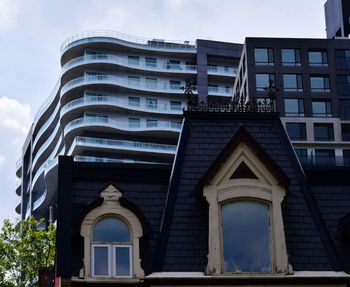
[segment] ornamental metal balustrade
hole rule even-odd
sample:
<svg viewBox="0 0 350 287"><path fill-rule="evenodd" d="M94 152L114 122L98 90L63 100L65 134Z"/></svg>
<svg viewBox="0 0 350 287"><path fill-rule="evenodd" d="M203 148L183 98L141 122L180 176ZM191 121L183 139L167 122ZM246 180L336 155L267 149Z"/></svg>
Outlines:
<svg viewBox="0 0 350 287"><path fill-rule="evenodd" d="M134 44L142 45L143 46L153 48L179 49L190 50L195 50L195 44L193 41L181 40L166 40L133 36L126 34L114 31L102 30L96 30L92 31L87 31L75 34L66 39L62 44L60 49L62 54L66 50L76 42L84 39L92 41L96 38L112 38Z"/></svg>
<svg viewBox="0 0 350 287"><path fill-rule="evenodd" d="M274 107L273 101L271 101L268 97L261 101L257 101L253 98L251 102L247 102L239 101L241 102L219 103L208 103L202 101L196 105L188 105L187 111L200 112L211 112L234 113L271 113L275 112Z"/></svg>
<svg viewBox="0 0 350 287"><path fill-rule="evenodd" d="M150 64L146 62L136 61L131 61L126 57L122 57L114 55L106 54L97 54L95 55L87 55L72 59L63 66L62 70L62 74L68 70L74 67L85 64L94 63L107 63L119 65L136 69L140 69L144 70L164 72L184 73L197 74L197 66L195 65L171 64L167 63L161 64L158 63Z"/></svg>
<svg viewBox="0 0 350 287"><path fill-rule="evenodd" d="M101 127L103 126L121 130L132 131L150 131L159 130L179 132L181 128L181 123L174 122L168 121L157 121L156 126L154 122L150 123L144 122L133 123L128 121L116 120L108 118L102 117L85 117L79 118L74 120L67 124L64 130L64 136L74 129L82 127L91 126L97 126Z"/></svg>
<svg viewBox="0 0 350 287"><path fill-rule="evenodd" d="M146 103L135 103L131 102L127 99L123 99L109 96L89 96L83 98L77 99L70 102L63 106L61 110L61 117L68 112L77 108L86 106L87 105L108 105L122 107L129 109L148 112L164 113L171 114L182 114L182 111L185 106L174 106L167 104L158 104L153 105Z"/></svg>
<svg viewBox="0 0 350 287"><path fill-rule="evenodd" d="M76 145L83 145L96 147L119 148L123 148L129 150L145 151L150 152L154 152L170 154L174 155L176 151L176 145L159 144L153 143L134 141L126 140L104 139L99 138L83 137L79 136L75 138L68 154L71 155Z"/></svg>
<svg viewBox="0 0 350 287"><path fill-rule="evenodd" d="M74 88L85 85L92 84L109 84L123 87L131 89L154 92L167 93L182 94L181 85L172 85L169 83L149 84L151 83L141 83L138 81L132 81L124 78L120 78L116 76L106 75L88 75L81 77L77 78L70 81L63 86L61 90L61 97L68 91Z"/></svg>

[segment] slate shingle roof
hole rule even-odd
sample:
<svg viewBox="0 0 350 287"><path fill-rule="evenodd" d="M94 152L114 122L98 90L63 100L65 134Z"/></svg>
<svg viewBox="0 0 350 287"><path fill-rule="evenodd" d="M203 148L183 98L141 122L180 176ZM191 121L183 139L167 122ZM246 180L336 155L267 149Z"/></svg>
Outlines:
<svg viewBox="0 0 350 287"><path fill-rule="evenodd" d="M291 180L282 206L283 210L283 217L289 261L295 270L333 270L337 266L332 266L332 248L327 245L327 238L321 238L322 234L317 223L317 213L310 202L306 183L291 146L280 121L278 115L271 115L251 116L244 114L197 113L193 112L185 115L186 116L179 148L184 150L184 154L177 156L173 173L173 181L170 185L168 197L173 197L173 201L168 203L167 209L169 213L164 216L165 224L170 226L162 230L162 239L164 246L159 250L158 263L162 271L204 271L207 263L208 245L208 217L207 204L203 198L198 198L196 190L199 181L227 143L240 126L244 126L250 134ZM173 213L169 212L173 207Z"/></svg>

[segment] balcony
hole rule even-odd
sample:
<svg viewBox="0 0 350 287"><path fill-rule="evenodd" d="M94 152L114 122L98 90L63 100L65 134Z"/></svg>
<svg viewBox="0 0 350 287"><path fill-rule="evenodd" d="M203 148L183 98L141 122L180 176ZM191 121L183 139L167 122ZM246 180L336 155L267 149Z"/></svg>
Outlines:
<svg viewBox="0 0 350 287"><path fill-rule="evenodd" d="M63 66L62 71L62 75L69 70L77 66L90 64L97 63L104 63L117 65L125 67L132 69L142 70L156 72L168 73L195 74L197 73L197 65L169 64L166 63L162 64L158 63L150 64L145 62L137 61L131 61L126 57L122 57L114 55L104 54L97 54L95 55L87 55L73 59L68 62Z"/></svg>
<svg viewBox="0 0 350 287"><path fill-rule="evenodd" d="M73 89L77 87L88 85L98 84L111 85L122 87L128 89L143 91L147 91L155 93L182 94L181 95L185 92L181 89L181 85L174 86L169 83L154 84L152 85L146 83L142 83L135 81L130 81L124 78L120 78L116 76L108 75L88 75L75 79L67 83L62 87L61 92L61 99L64 94ZM193 91L194 95L198 91Z"/></svg>
<svg viewBox="0 0 350 287"><path fill-rule="evenodd" d="M76 147L80 145L85 147L88 146L96 148L111 149L120 149L128 151L147 152L169 155L174 156L176 151L176 145L172 145L151 143L126 140L103 139L99 138L82 137L78 136L74 140L69 152L68 151L68 155L72 155Z"/></svg>
<svg viewBox="0 0 350 287"><path fill-rule="evenodd" d="M337 166L350 166L350 159L349 157L337 156L309 156L311 155L307 156L299 157L299 162L304 166L330 166L328 167Z"/></svg>
<svg viewBox="0 0 350 287"><path fill-rule="evenodd" d="M208 86L208 95L218 96L222 96L231 97L232 93L232 88L226 87L221 87L217 86L217 87L212 86Z"/></svg>
<svg viewBox="0 0 350 287"><path fill-rule="evenodd" d="M16 193L19 197L20 195L21 197L21 192L22 180L20 179L18 179L16 183L16 189L15 187Z"/></svg>
<svg viewBox="0 0 350 287"><path fill-rule="evenodd" d="M109 163L115 163L138 164L153 164L170 165L167 163L156 162L142 161L130 159L117 159L100 157L86 156L75 156L74 159L74 161L79 162L90 162Z"/></svg>
<svg viewBox="0 0 350 287"><path fill-rule="evenodd" d="M113 31L101 30L97 30L95 31L88 31L76 34L73 35L64 41L61 46L61 56L69 49L77 45L94 42L104 42L117 44L129 47L137 48L146 50L169 51L173 52L177 51L182 52L189 52L196 53L195 43L190 41L168 40L154 39L133 36L118 32Z"/></svg>
<svg viewBox="0 0 350 287"><path fill-rule="evenodd" d="M208 75L214 75L223 76L236 77L238 69L237 68L221 66L208 66L207 71Z"/></svg>
<svg viewBox="0 0 350 287"><path fill-rule="evenodd" d="M338 91L338 95L343 96L350 96L350 83L338 83L337 87Z"/></svg>
<svg viewBox="0 0 350 287"><path fill-rule="evenodd" d="M47 192L46 187L44 191L36 200L33 201L33 211L35 211L44 201L47 195Z"/></svg>
<svg viewBox="0 0 350 287"><path fill-rule="evenodd" d="M17 160L16 165L16 176L19 178L21 178L22 172L22 160L21 158Z"/></svg>
<svg viewBox="0 0 350 287"><path fill-rule="evenodd" d="M102 106L113 106L135 111L138 111L152 113L168 114L181 115L182 111L185 107L184 105L177 107L172 106L169 104L157 104L156 106L152 106L146 103L135 103L131 102L127 99L122 99L114 97L106 96L93 96L89 97L86 97L74 100L64 105L61 111L61 118L69 112L73 110L81 107L85 107L90 105L95 106L101 105Z"/></svg>
<svg viewBox="0 0 350 287"><path fill-rule="evenodd" d="M181 129L181 123L174 122L168 121L157 121L157 125L151 125L146 122L141 122L137 125L126 121L115 120L103 117L84 117L72 121L68 123L64 129L64 134L65 136L70 132L75 129L82 127L94 126L111 128L119 130L140 132L141 131L159 131L172 132L179 133Z"/></svg>

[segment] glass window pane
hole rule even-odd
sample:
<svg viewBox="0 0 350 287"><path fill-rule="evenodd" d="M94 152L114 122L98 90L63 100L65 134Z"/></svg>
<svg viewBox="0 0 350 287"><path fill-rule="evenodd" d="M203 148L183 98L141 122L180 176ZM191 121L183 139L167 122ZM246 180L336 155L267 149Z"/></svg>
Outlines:
<svg viewBox="0 0 350 287"><path fill-rule="evenodd" d="M156 89L157 87L157 79L153 78L146 78L146 87L152 89Z"/></svg>
<svg viewBox="0 0 350 287"><path fill-rule="evenodd" d="M181 110L181 102L179 101L170 101L170 109L173 110Z"/></svg>
<svg viewBox="0 0 350 287"><path fill-rule="evenodd" d="M129 121L129 127L132 128L140 128L140 119L136 118L130 118L128 119Z"/></svg>
<svg viewBox="0 0 350 287"><path fill-rule="evenodd" d="M258 63L268 63L268 53L266 48L258 48L254 49L255 58L255 62Z"/></svg>
<svg viewBox="0 0 350 287"><path fill-rule="evenodd" d="M293 91L297 90L297 82L296 75L294 74L284 74L283 77L283 81L284 89L287 90L293 90Z"/></svg>
<svg viewBox="0 0 350 287"><path fill-rule="evenodd" d="M269 81L270 79L274 81L274 75L272 74L256 74L256 90L259 91L264 91L264 88L269 86Z"/></svg>
<svg viewBox="0 0 350 287"><path fill-rule="evenodd" d="M139 57L137 56L128 56L128 64L134 65L138 65L139 63Z"/></svg>
<svg viewBox="0 0 350 287"><path fill-rule="evenodd" d="M269 216L268 206L253 202L235 202L222 206L222 220L223 242L224 264L224 272L272 272L271 262L270 239Z"/></svg>
<svg viewBox="0 0 350 287"><path fill-rule="evenodd" d="M146 57L145 60L146 66L149 67L156 67L157 58L156 60L156 58Z"/></svg>
<svg viewBox="0 0 350 287"><path fill-rule="evenodd" d="M128 84L132 86L139 86L140 81L139 77L132 76L128 76Z"/></svg>
<svg viewBox="0 0 350 287"><path fill-rule="evenodd" d="M116 251L116 258L115 256L116 262L116 268L115 273L116 271L116 276L131 276L130 271L130 248L128 247L116 247L115 253Z"/></svg>
<svg viewBox="0 0 350 287"><path fill-rule="evenodd" d="M322 64L322 53L318 51L310 51L309 54L309 63L312 64Z"/></svg>
<svg viewBox="0 0 350 287"><path fill-rule="evenodd" d="M93 247L94 249L94 275L104 275L108 276L108 247Z"/></svg>
<svg viewBox="0 0 350 287"><path fill-rule="evenodd" d="M130 242L130 233L128 228L125 223L120 220L116 218L107 218L100 220L96 225L93 232L93 241L104 242Z"/></svg>
<svg viewBox="0 0 350 287"><path fill-rule="evenodd" d="M282 63L287 63L287 64L289 63L294 64L295 62L295 50L293 49L282 49Z"/></svg>
<svg viewBox="0 0 350 287"><path fill-rule="evenodd" d="M286 129L289 136L291 140L306 140L306 127L305 123L286 123Z"/></svg>
<svg viewBox="0 0 350 287"><path fill-rule="evenodd" d="M138 97L128 97L128 104L131 106L138 106L136 107L140 106L140 98Z"/></svg>
<svg viewBox="0 0 350 287"><path fill-rule="evenodd" d="M303 99L286 99L284 100L285 104L285 116L291 116L300 117L304 116L304 112Z"/></svg>

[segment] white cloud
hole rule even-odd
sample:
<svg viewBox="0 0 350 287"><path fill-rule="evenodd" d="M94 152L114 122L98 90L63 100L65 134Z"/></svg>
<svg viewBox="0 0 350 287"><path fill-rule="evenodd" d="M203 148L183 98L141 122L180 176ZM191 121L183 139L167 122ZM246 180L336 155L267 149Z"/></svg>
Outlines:
<svg viewBox="0 0 350 287"><path fill-rule="evenodd" d="M0 167L2 167L6 161L6 157L2 155L0 155Z"/></svg>
<svg viewBox="0 0 350 287"><path fill-rule="evenodd" d="M29 104L22 104L14 99L10 99L7 97L2 97L0 100L0 127L22 133L22 134L26 134L32 122L31 110Z"/></svg>
<svg viewBox="0 0 350 287"><path fill-rule="evenodd" d="M20 16L20 13L23 9L23 5L29 2L31 0L0 0L0 31L3 30L8 30L13 27L16 23Z"/></svg>

